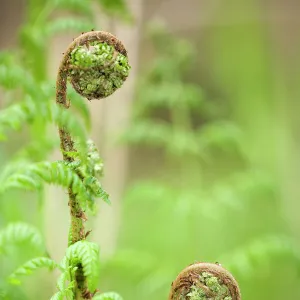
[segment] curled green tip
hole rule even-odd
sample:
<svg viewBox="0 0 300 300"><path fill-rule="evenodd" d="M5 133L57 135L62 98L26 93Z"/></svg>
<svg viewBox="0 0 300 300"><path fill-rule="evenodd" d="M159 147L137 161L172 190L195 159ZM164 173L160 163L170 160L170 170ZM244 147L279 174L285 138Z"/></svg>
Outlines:
<svg viewBox="0 0 300 300"><path fill-rule="evenodd" d="M205 272L204 272L199 275L199 280L202 284L201 285L197 285L196 281L194 286L193 284L189 289L186 298L183 294L181 299L198 300L204 300L211 299L212 295L214 298L212 299L225 300L232 300L232 296L229 296L229 291L227 287L215 276L209 273ZM207 296L207 294L208 293L211 295Z"/></svg>
<svg viewBox="0 0 300 300"><path fill-rule="evenodd" d="M116 50L114 46L110 45L105 42L92 41L89 44L78 46L70 53L69 62L69 75L74 89L80 94L88 99L99 99L104 98L110 95L123 85L124 82L128 76L130 68L127 57Z"/></svg>
<svg viewBox="0 0 300 300"><path fill-rule="evenodd" d="M191 265L182 270L172 284L169 296L169 300L240 300L241 296L237 282L234 278L228 271L218 264L204 263L199 262Z"/></svg>

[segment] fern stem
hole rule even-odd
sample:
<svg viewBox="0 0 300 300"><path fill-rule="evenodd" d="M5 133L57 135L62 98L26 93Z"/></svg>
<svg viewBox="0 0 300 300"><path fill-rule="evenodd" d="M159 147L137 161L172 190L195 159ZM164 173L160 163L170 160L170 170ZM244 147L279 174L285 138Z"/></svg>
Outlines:
<svg viewBox="0 0 300 300"><path fill-rule="evenodd" d="M88 46L88 44L94 41L100 42L104 42L114 47L115 51L127 57L127 53L123 45L119 40L109 33L100 31L91 31L83 34L75 39L70 45L64 55L59 67L56 85L56 103L66 109L70 108L67 99L67 83L69 72L72 67L70 64L70 56L73 50L78 47L83 45ZM71 218L71 230L70 234L71 238L68 244L73 244L85 238L84 223L85 217L79 203L76 199L76 195L73 194L71 189L69 189L69 202ZM74 158L69 156L68 153L77 151L74 146L74 142L67 129L63 127L59 127L59 133L62 153L64 161L70 162L74 161Z"/></svg>
<svg viewBox="0 0 300 300"><path fill-rule="evenodd" d="M84 226L82 218L83 212L80 205L70 187L68 191L69 197L69 203L71 219L71 222L69 238L69 245L75 243L80 240L84 239ZM56 86L56 103L62 106L66 109L70 108L69 107L66 97L67 87L67 79L68 75L67 70L67 55L65 55L63 59L59 68ZM65 154L68 152L75 152L74 142L66 128L62 127L59 128L60 144L64 161L71 162L75 159Z"/></svg>
<svg viewBox="0 0 300 300"><path fill-rule="evenodd" d="M231 274L219 264L205 263L197 263L190 265L181 271L173 283L171 289L169 296L169 300L179 300L188 299L192 300L201 299L213 299L240 300L241 296L238 284Z"/></svg>

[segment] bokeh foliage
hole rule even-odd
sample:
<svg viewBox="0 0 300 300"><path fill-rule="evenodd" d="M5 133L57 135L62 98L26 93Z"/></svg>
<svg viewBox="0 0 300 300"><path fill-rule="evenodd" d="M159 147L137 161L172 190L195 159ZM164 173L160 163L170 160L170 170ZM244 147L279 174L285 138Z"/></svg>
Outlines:
<svg viewBox="0 0 300 300"><path fill-rule="evenodd" d="M122 222L119 243L114 256L102 262L100 284L101 290L117 290L128 300L166 299L171 282L183 267L195 261L217 261L230 270L239 282L244 299L300 299L299 278L299 250L284 220L281 202L280 184L274 170L276 162L276 130L268 131L273 121L272 90L269 80L271 71L265 62L268 58L263 30L259 24L240 25L211 28L207 34L211 36L205 46L217 89L221 91L217 98L197 73L199 45L190 43L158 26L152 27L150 43L153 47L153 57L150 64L144 63L137 84L137 93L132 112L131 125L120 139L131 148L131 170L129 184L123 200ZM1 88L5 91L4 106L0 114L0 134L9 143L1 147L1 165L11 157L13 162L6 168L1 168L2 179L7 179L13 170L45 159L58 145L58 139L44 135L56 120L62 120L84 141L90 124L89 112L86 103L70 89L73 115L61 113L54 108L54 81L48 79L46 66L48 41L65 30L77 33L94 28L93 5L97 2L108 15L132 20L123 0L103 0L95 1L69 0L29 0L27 6L26 21L21 29L18 49L1 53L0 80ZM39 231L43 231L43 200L45 196L41 185L39 196L11 191L0 195L0 225L5 231L0 231L0 299L32 299L41 294L32 288L39 277L27 278L20 287L9 285L7 278L15 284L17 275L31 272L40 265L52 269L55 263L44 257L48 255ZM55 12L75 11L76 17L55 17ZM47 284L49 277L41 285L46 299L52 292ZM248 12L259 9L254 1L249 1ZM16 269L30 258L42 256L19 269ZM35 225L39 230L23 223L7 224L22 221ZM232 12L224 9L218 19ZM61 277L58 286L64 287L65 278ZM240 6L237 1L230 1L233 7ZM95 299L106 299L103 295Z"/></svg>

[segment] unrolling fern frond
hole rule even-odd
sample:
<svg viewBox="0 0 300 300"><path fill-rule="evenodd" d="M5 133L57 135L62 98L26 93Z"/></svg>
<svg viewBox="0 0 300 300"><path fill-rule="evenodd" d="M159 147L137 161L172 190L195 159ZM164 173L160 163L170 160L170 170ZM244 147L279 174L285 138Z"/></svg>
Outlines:
<svg viewBox="0 0 300 300"><path fill-rule="evenodd" d="M17 269L10 275L8 279L11 284L20 284L21 282L19 278L18 277L22 275L23 276L30 275L34 271L40 268L47 268L50 270L52 270L60 266L56 263L56 262L49 258L45 257L38 257L30 260L21 266Z"/></svg>
<svg viewBox="0 0 300 300"><path fill-rule="evenodd" d="M75 273L78 268L75 266L76 267L70 266L68 266L66 257L64 257L62 264L61 262L61 267L63 270L62 274L58 277L57 282L57 287L59 291L53 295L51 299L69 299L73 299L73 289L75 285ZM66 287L66 282L68 282L67 286Z"/></svg>
<svg viewBox="0 0 300 300"><path fill-rule="evenodd" d="M108 194L104 191L96 178L91 176L85 178L81 178L74 169L65 163L57 161L59 162L42 162L34 164L23 165L20 169L4 179L0 188L0 192L4 192L9 189L13 188L17 188L29 190L40 190L44 182L50 184L56 184L67 188L71 188L72 192L80 199L84 207L88 206L92 209L95 198L99 197L108 203L109 199Z"/></svg>
<svg viewBox="0 0 300 300"><path fill-rule="evenodd" d="M28 224L19 222L20 223L14 223L10 224L5 228L0 231L0 254L5 251L6 247L9 245L19 244L27 242L35 249L36 249L42 253L46 253L44 242L42 237L38 230L34 227Z"/></svg>
<svg viewBox="0 0 300 300"><path fill-rule="evenodd" d="M123 298L118 294L114 292L109 292L105 293L102 294L98 295L97 295L92 298L95 300L123 300Z"/></svg>
<svg viewBox="0 0 300 300"><path fill-rule="evenodd" d="M92 140L88 140L87 143L88 150L87 154L87 158L86 163L85 173L98 178L99 177L103 176L103 162L100 156L95 144Z"/></svg>
<svg viewBox="0 0 300 300"><path fill-rule="evenodd" d="M97 244L85 241L79 241L67 248L66 254L62 261L61 266L63 268L63 272L57 281L57 288L60 290L50 299L65 299L64 297L72 299L73 290L75 283L76 272L81 268L87 284L87 288L92 291L94 291L98 282L99 276L99 248ZM69 282L67 286L66 287L66 282Z"/></svg>
<svg viewBox="0 0 300 300"><path fill-rule="evenodd" d="M90 291L95 291L99 278L99 248L97 244L90 242L81 240L77 242L69 247L66 253L66 263L67 267L72 266L77 266L82 265L83 273L86 278L87 286Z"/></svg>
<svg viewBox="0 0 300 300"><path fill-rule="evenodd" d="M52 296L50 300L72 300L74 299L74 295L73 290L72 292L73 287L71 284L68 288L62 291L60 291L56 293Z"/></svg>
<svg viewBox="0 0 300 300"><path fill-rule="evenodd" d="M71 279L70 272L69 270L64 268L64 270L60 276L58 277L57 282L57 286L60 292L61 291L65 289L65 283L68 279L69 282Z"/></svg>

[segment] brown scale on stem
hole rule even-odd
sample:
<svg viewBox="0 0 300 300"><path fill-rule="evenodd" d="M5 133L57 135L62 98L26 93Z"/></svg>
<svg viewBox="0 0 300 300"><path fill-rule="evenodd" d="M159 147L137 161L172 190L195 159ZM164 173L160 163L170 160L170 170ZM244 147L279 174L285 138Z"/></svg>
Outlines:
<svg viewBox="0 0 300 300"><path fill-rule="evenodd" d="M230 300L240 300L241 296L238 284L232 275L224 268L220 264L204 263L201 262L190 265L180 272L174 282L172 282L171 289L169 296L169 300L211 299Z"/></svg>

